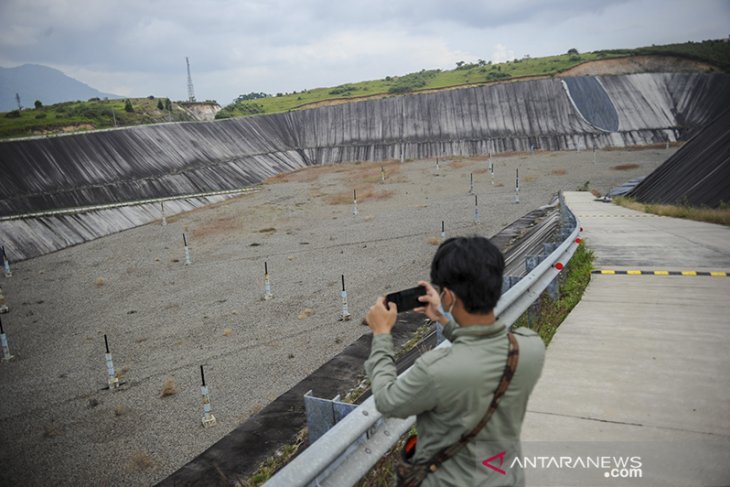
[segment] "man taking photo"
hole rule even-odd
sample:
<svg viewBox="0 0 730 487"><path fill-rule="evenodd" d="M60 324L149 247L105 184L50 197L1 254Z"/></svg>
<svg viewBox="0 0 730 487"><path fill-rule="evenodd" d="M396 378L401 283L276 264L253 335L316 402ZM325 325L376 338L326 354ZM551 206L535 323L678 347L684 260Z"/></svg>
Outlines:
<svg viewBox="0 0 730 487"><path fill-rule="evenodd" d="M444 335L453 345L432 350L421 356L407 374L397 378L391 330L396 321L397 307L380 297L369 310L366 320L374 335L370 356L365 365L371 383L377 409L385 416L403 418L416 414L417 442L410 438L404 450L404 459L397 469L400 485L447 486L524 486L524 474L518 466L511 467L512 459L521 455L519 438L528 400L542 370L545 350L543 342L535 332L522 328L511 332L495 318L494 309L501 294L504 260L500 251L486 237L452 237L439 245L431 265L431 283L419 282L427 291L420 299L424 306L414 309L444 326Z"/></svg>

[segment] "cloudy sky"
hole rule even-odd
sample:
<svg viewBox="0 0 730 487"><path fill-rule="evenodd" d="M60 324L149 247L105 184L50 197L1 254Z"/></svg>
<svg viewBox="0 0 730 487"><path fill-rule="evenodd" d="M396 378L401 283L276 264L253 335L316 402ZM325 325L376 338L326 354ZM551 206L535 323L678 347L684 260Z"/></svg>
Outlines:
<svg viewBox="0 0 730 487"><path fill-rule="evenodd" d="M728 37L730 33L730 0L561 0L555 1L523 0L167 0L0 0L0 66L11 67L27 63L49 65L102 91L127 96L165 96L180 100L187 97L185 57L189 56L197 99L214 99L225 105L239 94L251 92L287 92L409 73L423 69L452 69L457 61L489 60L499 62L528 54L533 57L563 53L571 48L586 51Z"/></svg>

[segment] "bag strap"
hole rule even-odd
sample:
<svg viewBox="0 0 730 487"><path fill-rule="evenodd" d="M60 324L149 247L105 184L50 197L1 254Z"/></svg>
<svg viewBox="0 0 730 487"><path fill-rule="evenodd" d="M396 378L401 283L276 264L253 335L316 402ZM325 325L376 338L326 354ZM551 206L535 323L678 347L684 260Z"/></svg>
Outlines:
<svg viewBox="0 0 730 487"><path fill-rule="evenodd" d="M501 399L508 388L511 380L515 374L519 359L519 346L513 334L508 332L509 347L506 364L500 381L494 393L493 398L484 416L472 430L462 436L457 442L435 454L428 463L430 472L435 472L440 466L443 463L455 455L484 428L496 410Z"/></svg>

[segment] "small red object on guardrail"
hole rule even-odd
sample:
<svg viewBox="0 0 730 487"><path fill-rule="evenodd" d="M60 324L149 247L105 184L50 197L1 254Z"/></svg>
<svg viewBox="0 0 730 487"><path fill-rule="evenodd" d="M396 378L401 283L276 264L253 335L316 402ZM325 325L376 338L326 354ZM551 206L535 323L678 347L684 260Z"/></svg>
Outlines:
<svg viewBox="0 0 730 487"><path fill-rule="evenodd" d="M561 270L565 267L564 266L561 262L557 262L554 266L556 269L560 271Z"/></svg>
<svg viewBox="0 0 730 487"><path fill-rule="evenodd" d="M578 237L579 238L576 238L575 242L578 244L582 243L583 239L582 241L582 238Z"/></svg>

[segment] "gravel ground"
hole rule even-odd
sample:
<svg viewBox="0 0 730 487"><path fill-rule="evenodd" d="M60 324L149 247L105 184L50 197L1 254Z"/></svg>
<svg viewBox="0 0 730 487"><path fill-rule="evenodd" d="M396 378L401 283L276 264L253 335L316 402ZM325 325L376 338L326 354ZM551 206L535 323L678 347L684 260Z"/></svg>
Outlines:
<svg viewBox="0 0 730 487"><path fill-rule="evenodd" d="M1 485L147 485L165 478L351 343L365 331L358 322L378 294L411 286L420 278L426 278L442 219L448 235L477 233L489 236L527 212L546 203L560 189L573 190L587 182L601 192L638 175L646 175L673 153L674 149L598 152L595 165L591 152L542 153L494 158L495 182L492 186L485 158L441 161L438 173L433 160L386 164L387 182L380 184L380 164L366 163L304 170L269 182L258 192L172 218L167 227L151 224L14 265L14 277L0 279L11 312L2 318L15 360L0 364L0 444ZM120 391L105 391L104 334L108 335L114 362L127 384ZM205 364L212 406L219 425L203 430L199 375L200 364ZM339 322L340 274L345 275L353 321ZM262 302L264 261L268 262L275 299ZM479 199L481 224L473 224L474 198L467 194L471 171ZM181 233L188 232L193 264L185 267ZM513 204L515 167L521 170L520 204ZM165 380L175 380L176 395L160 397ZM358 216L352 216L352 187L358 187ZM635 169L615 170L618 164L636 164ZM315 311L311 317L299 316L306 307Z"/></svg>

